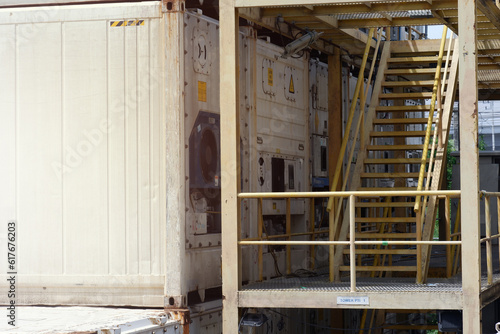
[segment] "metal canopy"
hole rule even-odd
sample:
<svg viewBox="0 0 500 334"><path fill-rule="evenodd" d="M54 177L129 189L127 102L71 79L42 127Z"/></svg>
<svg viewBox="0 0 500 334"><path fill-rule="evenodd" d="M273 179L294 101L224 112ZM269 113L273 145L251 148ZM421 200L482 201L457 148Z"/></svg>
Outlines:
<svg viewBox="0 0 500 334"><path fill-rule="evenodd" d="M277 1L249 1L237 0L236 5L244 16L250 12L252 18L258 21L270 17L274 18L281 17L285 21L303 29L313 29L324 33L324 39L335 41L335 37L342 35L341 29L351 29L377 27L389 27L436 25L446 24L453 32L458 33L458 0L426 0L404 1L359 1L346 3L334 2L327 4L315 5L313 1L308 1L308 5L268 5L273 2L277 4ZM500 10L492 1L481 0L477 2L479 10L477 16L478 28L478 40L485 40L500 39ZM267 4L255 10L259 3Z"/></svg>
<svg viewBox="0 0 500 334"><path fill-rule="evenodd" d="M315 47L321 51L331 54L335 45L344 49L351 54L361 54L367 38L366 34L359 30L360 28L383 27L398 27L430 25L446 25L454 32L458 34L458 12L459 0L424 0L402 1L362 1L350 2L332 1L326 4L319 1L309 1L305 4L298 1L287 1L287 5L282 5L276 0L260 0L256 1L236 0L234 5L239 8L239 15L264 27L284 34L292 38L301 30L315 30L323 33L320 40ZM477 0L478 79L480 89L485 90L498 89L500 84L500 10L492 0Z"/></svg>

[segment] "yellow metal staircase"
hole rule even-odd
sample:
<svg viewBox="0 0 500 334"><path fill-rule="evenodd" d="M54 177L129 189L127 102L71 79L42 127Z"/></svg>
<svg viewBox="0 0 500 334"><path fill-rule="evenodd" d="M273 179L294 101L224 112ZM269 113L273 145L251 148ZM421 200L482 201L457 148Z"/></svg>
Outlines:
<svg viewBox="0 0 500 334"><path fill-rule="evenodd" d="M445 161L449 129L456 88L458 61L457 43L452 39L447 39L444 31L440 49L427 41L385 42L378 68L369 110L360 112L358 117L359 131L346 129L346 135L350 133L350 152L344 177L349 185L346 189L367 192L384 192L371 197L359 197L356 207L356 240L413 241L432 240L438 200L436 196L400 196L394 191L440 190ZM356 271L361 275L376 277L387 275L407 275L414 272L418 283L422 283L427 276L430 248L422 245L406 246L402 245L356 246L356 259L346 259L350 251L340 246L335 250L335 278L339 280L342 272L351 270L348 265L342 265L344 260L357 261ZM333 210L338 220L334 225L341 241L348 238L348 217L341 218L342 202L331 202L328 207ZM354 171L350 173L351 160L355 160ZM362 84L361 93L367 90ZM401 47L407 42L411 47ZM340 182L334 180L335 187Z"/></svg>

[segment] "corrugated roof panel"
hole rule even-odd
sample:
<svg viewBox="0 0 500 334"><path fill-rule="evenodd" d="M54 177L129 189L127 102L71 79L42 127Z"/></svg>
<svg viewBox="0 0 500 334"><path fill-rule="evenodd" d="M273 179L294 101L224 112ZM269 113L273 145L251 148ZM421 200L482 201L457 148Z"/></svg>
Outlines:
<svg viewBox="0 0 500 334"><path fill-rule="evenodd" d="M430 10L407 10L403 11L398 11L384 12L386 14L394 18L415 17L433 17ZM384 18L384 15L380 14L383 12L369 12L367 13L355 13L347 14L333 15L339 20L345 20L366 19L373 19Z"/></svg>
<svg viewBox="0 0 500 334"><path fill-rule="evenodd" d="M478 71L478 81L483 82L500 82L500 70L487 70L483 71Z"/></svg>

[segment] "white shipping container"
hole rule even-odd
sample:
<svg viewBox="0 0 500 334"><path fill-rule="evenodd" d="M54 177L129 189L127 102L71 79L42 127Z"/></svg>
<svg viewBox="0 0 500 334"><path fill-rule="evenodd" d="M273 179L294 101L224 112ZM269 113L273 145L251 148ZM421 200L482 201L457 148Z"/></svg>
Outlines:
<svg viewBox="0 0 500 334"><path fill-rule="evenodd" d="M198 292L203 302L206 290L221 286L220 232L210 219L217 214L216 201L204 201L203 197L217 196L221 176L189 169L200 155L191 141L193 136L208 129L216 133L219 101L218 23L195 12L185 14L181 1L168 10L158 0L149 2L0 9L0 151L4 163L0 166L0 221L17 221L18 304L148 306L186 307L188 292ZM257 39L253 30L249 27L240 34L240 54L242 185L244 191L258 191L258 154L286 159L287 187L302 191L310 189L308 128L307 59L275 60L280 48ZM274 63L273 96L266 94L261 83L265 59ZM294 229L301 231L306 228L307 206L302 199L294 206ZM256 235L251 228L252 204L244 200L242 214L243 237ZM6 283L7 258L0 256L0 280ZM266 277L274 273L271 256L265 255ZM255 249L245 248L242 255L253 263L256 258ZM254 269L244 269L244 281L257 280ZM212 186L208 190L199 185L196 173ZM6 244L6 231L0 231L1 245ZM265 138L263 146L256 141L257 136ZM8 303L7 295L2 295L0 303ZM298 267L304 256L294 258ZM263 122L274 126L258 126Z"/></svg>
<svg viewBox="0 0 500 334"><path fill-rule="evenodd" d="M163 306L165 297L182 295L182 279L175 276L182 262L179 232L184 223L171 208L179 205L174 199L184 190L174 188L178 172L170 167L181 160L172 143L180 135L172 132L175 127L174 119L183 111L179 102L183 87L177 84L182 67L178 60L184 51L175 32L183 23L177 7L167 12L157 0L152 2L0 9L0 71L2 79L0 90L1 129L0 152L4 162L0 169L1 198L0 218L2 222L17 221L18 304L63 304ZM173 306L181 306L186 300L176 298ZM0 263L2 269L7 268L6 258L2 257ZM2 295L0 302L7 303L7 295ZM6 236L2 230L2 246ZM0 281L7 282L3 274Z"/></svg>
<svg viewBox="0 0 500 334"><path fill-rule="evenodd" d="M311 59L309 63L309 104L310 116L311 149L312 169L313 187L328 186L328 104L328 65L319 61L318 59Z"/></svg>
<svg viewBox="0 0 500 334"><path fill-rule="evenodd" d="M1 151L11 163L3 166L8 169L2 176L7 187L5 194L7 206L1 209L1 219L18 221L19 304L62 304L162 306L185 307L187 292L199 290L203 301L205 289L220 286L220 233L192 236L186 220L184 194L189 154L182 148L188 143L190 122L202 109L218 113L218 23L200 15L174 11L163 13L160 1L138 4L54 7L10 10L16 15L0 27L6 31L1 48L2 59L8 59L0 69L10 81L10 88L2 90L2 115L6 138ZM206 67L202 67L193 56L199 44L200 31L206 31ZM26 36L23 26L38 17L42 21ZM199 82L204 82L205 91L199 89Z"/></svg>

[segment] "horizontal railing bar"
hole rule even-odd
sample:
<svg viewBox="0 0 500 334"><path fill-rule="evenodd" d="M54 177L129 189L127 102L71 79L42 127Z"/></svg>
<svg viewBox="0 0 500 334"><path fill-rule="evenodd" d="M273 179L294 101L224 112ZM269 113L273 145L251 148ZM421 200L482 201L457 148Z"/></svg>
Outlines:
<svg viewBox="0 0 500 334"><path fill-rule="evenodd" d="M386 244L387 246L394 245L460 245L463 243L460 241L405 241L395 240L393 241L355 241L356 246L357 245L381 245L385 246Z"/></svg>
<svg viewBox="0 0 500 334"><path fill-rule="evenodd" d="M238 194L238 198L273 198L277 199L282 198L320 198L329 197L346 198L352 195L359 197L381 196L392 196L396 197L401 196L421 196L444 195L453 198L459 197L462 191L458 190L418 191L414 190L415 191L355 191L333 192L328 191L322 192L280 192L242 193Z"/></svg>
<svg viewBox="0 0 500 334"><path fill-rule="evenodd" d="M239 241L238 244L241 245L301 245L306 246L317 245L321 246L322 245L350 245L349 241L280 241L265 240L261 241Z"/></svg>
<svg viewBox="0 0 500 334"><path fill-rule="evenodd" d="M481 195L491 197L500 197L500 192L496 192L480 191Z"/></svg>
<svg viewBox="0 0 500 334"><path fill-rule="evenodd" d="M489 240L500 239L500 234L497 234L489 237L487 237L480 239L481 244L482 243Z"/></svg>
<svg viewBox="0 0 500 334"><path fill-rule="evenodd" d="M239 241L238 244L241 245L302 245L306 246L317 245L348 245L351 243L348 241L280 241L264 240L262 241ZM385 246L396 245L461 245L463 241L355 241L355 245L381 245Z"/></svg>
<svg viewBox="0 0 500 334"><path fill-rule="evenodd" d="M308 232L294 233L288 234L272 235L268 235L261 237L264 239L274 239L291 237L300 236L314 235L327 234L329 233L328 229L324 230L321 230L313 232ZM258 237L253 237L255 238L246 238L239 241L257 241L262 239Z"/></svg>

